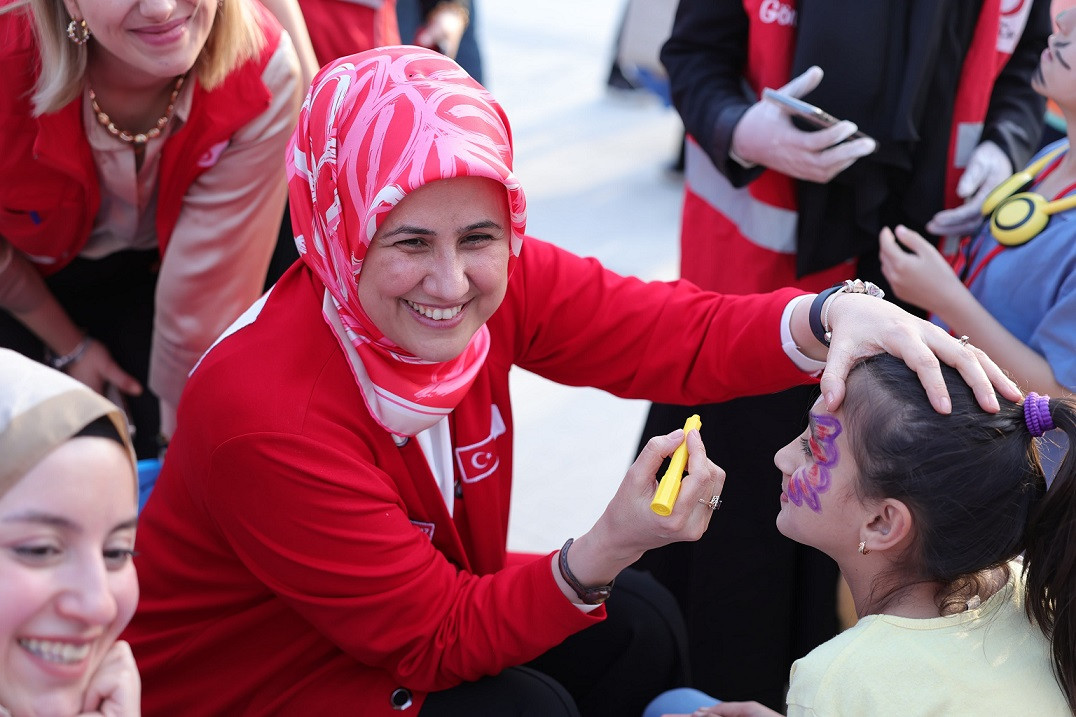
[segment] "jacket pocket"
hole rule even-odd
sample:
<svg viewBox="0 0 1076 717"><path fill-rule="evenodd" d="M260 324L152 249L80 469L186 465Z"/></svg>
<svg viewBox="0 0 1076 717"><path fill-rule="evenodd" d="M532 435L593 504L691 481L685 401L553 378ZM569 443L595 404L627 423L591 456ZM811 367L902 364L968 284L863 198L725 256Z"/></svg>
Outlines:
<svg viewBox="0 0 1076 717"><path fill-rule="evenodd" d="M51 192L46 185L36 183L28 186L24 183L16 189L0 192L0 236L24 253L34 264L45 265L66 262L78 252L85 237L85 203L72 196L75 192L67 191L65 197L57 197L56 184L50 184Z"/></svg>

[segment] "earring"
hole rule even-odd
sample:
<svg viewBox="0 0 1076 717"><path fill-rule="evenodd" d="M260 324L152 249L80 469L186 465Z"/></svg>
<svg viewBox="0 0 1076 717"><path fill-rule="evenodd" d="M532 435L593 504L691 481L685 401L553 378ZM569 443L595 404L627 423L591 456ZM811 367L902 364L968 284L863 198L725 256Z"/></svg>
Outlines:
<svg viewBox="0 0 1076 717"><path fill-rule="evenodd" d="M860 554L865 555L869 554L872 551L866 547L866 541L861 541L858 546L858 550Z"/></svg>
<svg viewBox="0 0 1076 717"><path fill-rule="evenodd" d="M76 20L72 19L67 26L67 35L71 42L78 46L85 45L91 35L90 31L85 20L83 19Z"/></svg>

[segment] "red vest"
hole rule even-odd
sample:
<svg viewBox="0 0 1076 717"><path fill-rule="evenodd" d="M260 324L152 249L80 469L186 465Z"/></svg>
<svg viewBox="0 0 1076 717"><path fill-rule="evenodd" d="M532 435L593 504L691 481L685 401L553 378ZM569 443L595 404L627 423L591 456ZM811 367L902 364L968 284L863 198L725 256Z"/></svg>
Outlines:
<svg viewBox="0 0 1076 717"><path fill-rule="evenodd" d="M82 95L55 112L33 118L30 96L38 73L38 51L27 14L17 11L0 15L0 65L5 69L0 78L0 124L4 145L0 165L0 235L30 258L44 275L56 272L80 253L90 234L100 205L100 188L92 154L82 123ZM187 189L201 173L212 167L233 134L268 108L272 96L260 77L280 42L281 26L261 5L254 2L267 43L260 55L235 69L218 88L208 91L196 84L187 123L167 139L162 151L158 178L156 226L160 253L164 253L179 215Z"/></svg>
<svg viewBox="0 0 1076 717"><path fill-rule="evenodd" d="M775 171L766 171L746 187L736 189L720 174L700 147L689 141L681 245L681 269L683 277L711 290L735 293L753 293L793 285L814 292L855 274L855 260L797 279L795 269L797 210L795 180ZM1031 2L1023 2L1014 10L1003 10L1001 0L985 0L962 70L955 101L945 185L945 207L959 205L955 189L964 167L957 164L958 136L974 131L986 115L995 79L1004 67L1024 28ZM797 0L742 0L749 22L747 60L743 76L758 95L764 87L779 88L790 80L796 33Z"/></svg>

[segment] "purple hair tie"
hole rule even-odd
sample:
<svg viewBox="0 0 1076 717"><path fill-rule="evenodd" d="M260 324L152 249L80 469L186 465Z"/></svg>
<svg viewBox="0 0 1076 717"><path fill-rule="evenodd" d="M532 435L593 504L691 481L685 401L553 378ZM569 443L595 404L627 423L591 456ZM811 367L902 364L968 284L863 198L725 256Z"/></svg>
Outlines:
<svg viewBox="0 0 1076 717"><path fill-rule="evenodd" d="M1049 409L1050 396L1046 395L1040 395L1034 392L1028 392L1024 402L1024 412L1025 422L1030 433L1034 437L1041 437L1045 432L1055 428Z"/></svg>

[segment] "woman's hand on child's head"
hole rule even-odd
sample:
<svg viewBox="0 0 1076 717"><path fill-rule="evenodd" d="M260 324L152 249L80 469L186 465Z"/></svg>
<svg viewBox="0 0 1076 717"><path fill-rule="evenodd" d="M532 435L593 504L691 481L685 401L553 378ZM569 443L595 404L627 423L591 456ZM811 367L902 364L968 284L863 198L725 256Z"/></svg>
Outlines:
<svg viewBox="0 0 1076 717"><path fill-rule="evenodd" d="M117 641L112 646L90 681L83 703L83 711L79 717L99 716L104 717L136 717L141 714L140 703L141 684L138 670L129 645L124 641Z"/></svg>
<svg viewBox="0 0 1076 717"><path fill-rule="evenodd" d="M931 312L937 312L939 307L950 301L954 293L965 289L949 264L935 247L918 233L903 226L896 226L895 233L887 227L882 229L879 236L880 258L882 272L898 297L904 301Z"/></svg>
<svg viewBox="0 0 1076 717"><path fill-rule="evenodd" d="M985 353L971 345L965 345L936 325L913 316L891 303L861 294L842 293L832 299L828 315L833 338L829 349L826 368L821 379L821 388L828 410L835 411L845 396L845 381L851 368L858 359L884 351L901 359L918 375L932 405L939 413L948 414L951 410L951 403L940 369L940 361L956 368L974 392L980 406L986 411L997 412L999 407L995 390L1013 401L1019 401L1022 395L1017 387Z"/></svg>

